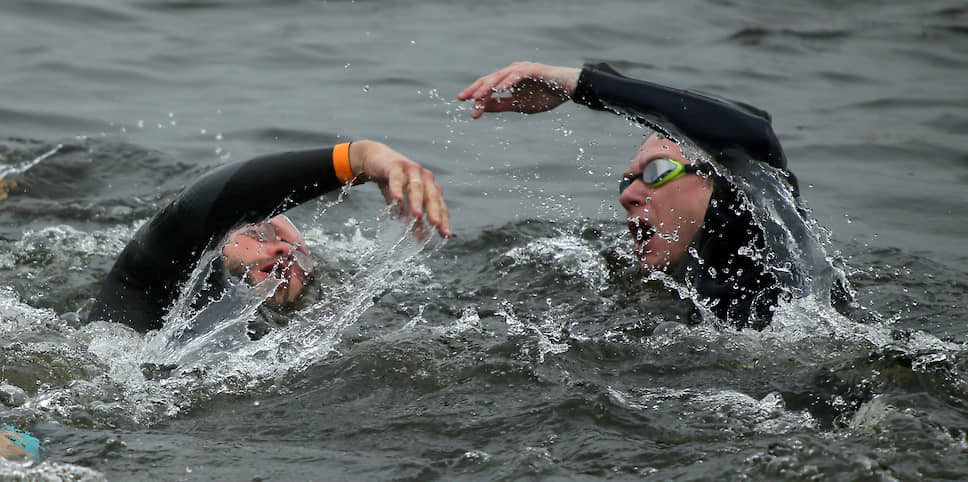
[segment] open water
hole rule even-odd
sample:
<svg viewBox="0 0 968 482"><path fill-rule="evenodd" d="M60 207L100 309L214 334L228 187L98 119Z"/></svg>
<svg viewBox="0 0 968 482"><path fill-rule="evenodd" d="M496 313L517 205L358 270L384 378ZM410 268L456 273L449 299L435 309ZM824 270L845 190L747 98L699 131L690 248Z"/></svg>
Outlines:
<svg viewBox="0 0 968 482"><path fill-rule="evenodd" d="M954 0L837 2L830 0L538 1L430 1L6 0L0 3L0 336L0 420L32 431L46 448L46 461L32 466L0 462L0 479L137 480L325 480L341 479L546 480L962 480L968 478L968 254L968 3ZM454 95L476 78L518 59L573 66L606 59L626 74L742 100L770 111L831 262L844 271L856 303L844 316L817 299L785 304L768 330L738 332L709 320L690 325L668 289L637 275L614 184L645 133L621 118L571 105L537 116L506 114L473 121ZM364 138L379 139L434 169L449 201L456 239L417 241L385 214L376 188L361 186L297 209L292 218L304 228L320 267L321 301L295 316L290 328L253 343L216 332L201 342L178 344L172 331L140 336L113 324L81 324L102 278L132 233L185 184L217 165L266 153ZM227 305L225 319L238 321L251 306ZM172 324L192 321L176 311Z"/></svg>

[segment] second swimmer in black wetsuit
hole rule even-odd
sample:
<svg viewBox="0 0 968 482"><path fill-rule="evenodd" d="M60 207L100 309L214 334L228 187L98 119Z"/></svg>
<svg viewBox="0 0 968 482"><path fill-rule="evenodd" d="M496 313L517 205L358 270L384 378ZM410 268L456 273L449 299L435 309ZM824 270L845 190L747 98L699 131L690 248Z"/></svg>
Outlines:
<svg viewBox="0 0 968 482"><path fill-rule="evenodd" d="M409 207L409 214L419 219L423 216L444 238L451 235L447 209L442 197L442 191L431 172L381 143L370 141L358 141L328 148L269 155L221 167L191 184L141 228L123 250L105 281L88 318L123 323L141 332L158 329L204 253L212 248L220 250L215 271L226 272L254 284L272 276L282 281L265 303L276 305L290 303L300 295L313 270L305 239L281 212L352 182L376 181L388 203L396 202ZM204 292L196 293L195 307L218 297L222 287L216 278Z"/></svg>
<svg viewBox="0 0 968 482"><path fill-rule="evenodd" d="M520 61L477 80L457 96L459 100L474 100L473 119L487 112L511 111L533 113L551 110L569 99L596 109L624 115L656 130L641 146L621 179L619 200L626 212L629 229L635 242L635 252L643 272L670 272L695 291L701 305L732 326L762 328L770 321L779 300L810 295L829 297L834 274L800 207L796 178L787 169L786 160L767 113L749 105L625 77L606 64L587 64L582 70ZM688 150L690 141L707 156ZM768 192L775 197L762 202L761 193ZM785 196L790 202L773 202Z"/></svg>

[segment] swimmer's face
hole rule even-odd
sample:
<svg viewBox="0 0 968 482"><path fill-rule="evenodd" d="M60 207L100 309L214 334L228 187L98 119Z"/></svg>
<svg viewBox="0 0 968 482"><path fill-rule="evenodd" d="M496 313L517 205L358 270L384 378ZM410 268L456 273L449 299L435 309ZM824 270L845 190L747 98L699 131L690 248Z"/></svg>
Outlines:
<svg viewBox="0 0 968 482"><path fill-rule="evenodd" d="M312 276L313 266L303 237L290 220L283 215L279 215L264 223L246 225L230 234L229 240L222 249L222 259L229 273L254 285L270 277L274 277L283 280L267 303L281 305L294 301L302 291Z"/></svg>
<svg viewBox="0 0 968 482"><path fill-rule="evenodd" d="M635 252L643 272L664 271L679 264L686 255L687 249L702 224L712 191L712 180L696 174L688 174L654 189L646 186L639 178L620 194L619 200L626 212L629 229L635 242ZM631 177L642 172L646 165L658 158L669 158L688 164L694 164L685 157L677 144L657 134L653 134L640 147L623 176Z"/></svg>

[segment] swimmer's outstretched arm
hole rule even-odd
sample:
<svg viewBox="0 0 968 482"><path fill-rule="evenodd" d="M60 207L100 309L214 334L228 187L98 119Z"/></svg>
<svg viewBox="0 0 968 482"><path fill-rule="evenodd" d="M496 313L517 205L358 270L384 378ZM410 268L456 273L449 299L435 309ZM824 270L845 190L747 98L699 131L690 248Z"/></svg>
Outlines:
<svg viewBox="0 0 968 482"><path fill-rule="evenodd" d="M771 126L771 119L767 113L750 105L718 98L690 91L625 77L606 64L586 64L583 69L550 66L529 62L517 62L477 80L457 96L458 100L474 100L471 118L478 118L485 112L515 111L525 113L535 113L550 110L570 99L598 110L608 110L626 115L646 124L662 129L673 127L711 154L723 160L754 157L778 168L786 168L786 158ZM738 146L745 152L736 152Z"/></svg>

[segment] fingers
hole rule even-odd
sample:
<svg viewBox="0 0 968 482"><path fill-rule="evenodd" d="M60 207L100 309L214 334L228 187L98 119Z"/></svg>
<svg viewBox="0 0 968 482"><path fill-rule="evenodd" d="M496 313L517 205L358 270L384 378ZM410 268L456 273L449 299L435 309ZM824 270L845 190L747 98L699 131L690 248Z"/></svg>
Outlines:
<svg viewBox="0 0 968 482"><path fill-rule="evenodd" d="M435 227L444 238L452 236L448 211L443 199L442 188L436 183L434 173L383 144L378 142L364 140L355 142L350 152L350 166L355 166L354 171L363 175L369 180L378 184L387 204L396 204L399 214L412 216L419 219L426 215L428 223Z"/></svg>
<svg viewBox="0 0 968 482"><path fill-rule="evenodd" d="M530 78L535 69L528 63L515 63L505 68L480 78L458 94L458 99L463 101L473 99L474 103L471 114L472 118L479 118L485 112L500 112L514 109L510 99L503 99L499 97L494 97L493 94L508 91L523 80Z"/></svg>
<svg viewBox="0 0 968 482"><path fill-rule="evenodd" d="M409 176L410 179L407 185L407 197L410 210L410 215L416 218L423 217L423 209L425 189L425 183L422 174L422 169L416 168L417 172L413 173Z"/></svg>
<svg viewBox="0 0 968 482"><path fill-rule="evenodd" d="M479 79L457 97L462 100L474 99L479 101L489 99L493 93L506 90L511 87L522 78L518 73L504 69Z"/></svg>
<svg viewBox="0 0 968 482"><path fill-rule="evenodd" d="M448 237L452 235L450 227L449 216L446 205L443 199L443 190L435 181L435 175L427 169L419 168L418 172L414 172L407 186L407 192L411 215L418 219L425 215L428 223L436 228L442 237Z"/></svg>
<svg viewBox="0 0 968 482"><path fill-rule="evenodd" d="M391 171L387 185L387 202L395 201L410 208L408 212L404 213L420 220L426 213L427 222L436 228L442 237L452 237L448 210L443 198L443 189L436 183L434 173L410 161L400 159Z"/></svg>
<svg viewBox="0 0 968 482"><path fill-rule="evenodd" d="M433 174L426 170L426 175L429 175L429 182L425 181L424 186L425 190L423 198L424 202L424 208L428 222L437 229L441 236L446 238L452 236L450 225L449 214L445 203L443 199L443 190L437 183L433 181Z"/></svg>
<svg viewBox="0 0 968 482"><path fill-rule="evenodd" d="M458 100L483 99L496 91L506 90L525 77L530 77L536 69L534 68L539 64L535 64L524 62L518 62L510 65L491 74L481 77L458 95Z"/></svg>
<svg viewBox="0 0 968 482"><path fill-rule="evenodd" d="M491 74L481 77L458 95L459 100L474 100L471 117L475 119L481 117L484 112L498 112L513 111L531 114L550 110L555 108L570 98L576 90L581 71L580 69L552 66L530 62L516 62Z"/></svg>
<svg viewBox="0 0 968 482"><path fill-rule="evenodd" d="M387 203L397 202L400 203L404 202L403 188L408 182L407 172L403 168L397 167L390 169L386 180L384 193Z"/></svg>

